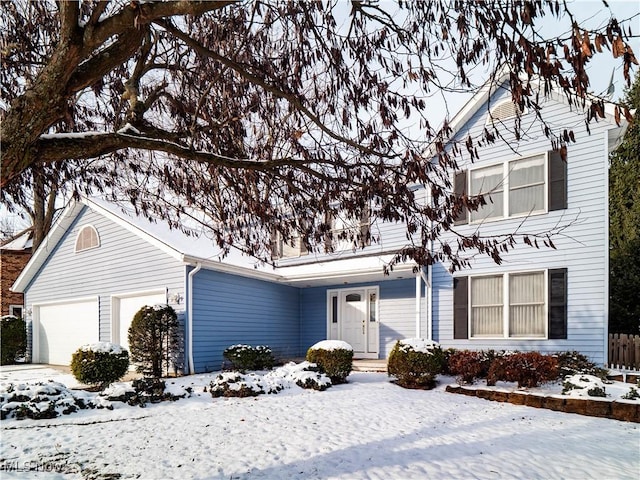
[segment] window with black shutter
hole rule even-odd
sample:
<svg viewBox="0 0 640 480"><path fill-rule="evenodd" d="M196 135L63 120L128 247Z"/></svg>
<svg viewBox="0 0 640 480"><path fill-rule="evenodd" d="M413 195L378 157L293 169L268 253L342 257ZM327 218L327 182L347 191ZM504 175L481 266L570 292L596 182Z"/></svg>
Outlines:
<svg viewBox="0 0 640 480"><path fill-rule="evenodd" d="M467 171L462 171L455 174L454 187L454 195L458 198L466 194L467 192ZM459 213L454 222L454 225L466 224L468 220L468 211L466 207L463 207L461 212Z"/></svg>
<svg viewBox="0 0 640 480"><path fill-rule="evenodd" d="M566 161L562 159L560 151L551 151L549 154L549 159L548 174L549 178L548 195L548 211L567 209L567 165Z"/></svg>
<svg viewBox="0 0 640 480"><path fill-rule="evenodd" d="M548 279L549 297L548 320L549 321L548 334L549 339L567 339L567 268L553 269L549 270Z"/></svg>
<svg viewBox="0 0 640 480"><path fill-rule="evenodd" d="M468 330L468 277L464 276L465 277L457 277L453 279L454 301L454 339L469 339Z"/></svg>

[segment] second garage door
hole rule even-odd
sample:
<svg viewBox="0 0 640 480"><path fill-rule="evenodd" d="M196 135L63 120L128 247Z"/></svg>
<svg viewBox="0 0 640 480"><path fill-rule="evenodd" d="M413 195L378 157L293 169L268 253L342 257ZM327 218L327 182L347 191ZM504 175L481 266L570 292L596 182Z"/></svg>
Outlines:
<svg viewBox="0 0 640 480"><path fill-rule="evenodd" d="M128 331L134 316L138 310L144 306L152 306L160 304L166 304L166 294L164 290L155 292L134 295L120 296L112 297L113 307L113 314L114 316L112 341L119 344L129 351L128 338Z"/></svg>
<svg viewBox="0 0 640 480"><path fill-rule="evenodd" d="M94 298L85 300L34 306L37 321L34 325L34 335L37 343L34 347L34 363L46 363L56 365L69 365L71 361L71 356L80 346L90 343L96 343L99 339L99 314L98 299Z"/></svg>

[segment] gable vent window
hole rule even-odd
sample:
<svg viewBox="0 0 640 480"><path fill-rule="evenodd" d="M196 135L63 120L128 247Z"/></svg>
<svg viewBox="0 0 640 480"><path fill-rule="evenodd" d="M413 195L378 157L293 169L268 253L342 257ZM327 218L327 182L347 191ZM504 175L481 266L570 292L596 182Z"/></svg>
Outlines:
<svg viewBox="0 0 640 480"><path fill-rule="evenodd" d="M487 123L491 123L497 121L502 121L506 119L514 117L519 116L523 113L521 109L514 103L510 100L499 103L491 109L490 113L487 119Z"/></svg>
<svg viewBox="0 0 640 480"><path fill-rule="evenodd" d="M75 253L90 249L100 247L98 232L92 225L86 225L81 228L78 234L75 245Z"/></svg>

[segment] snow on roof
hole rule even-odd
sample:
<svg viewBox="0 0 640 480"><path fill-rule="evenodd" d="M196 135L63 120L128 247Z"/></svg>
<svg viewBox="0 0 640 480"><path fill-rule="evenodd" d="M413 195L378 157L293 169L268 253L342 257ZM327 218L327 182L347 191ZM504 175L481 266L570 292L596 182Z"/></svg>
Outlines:
<svg viewBox="0 0 640 480"><path fill-rule="evenodd" d="M172 250L186 256L204 260L222 261L223 249L215 245L214 240L207 238L203 230L190 229L186 233L178 229L172 229L164 220L152 221L143 216L137 216L133 208L112 203L100 198L93 197L82 202L94 210L110 213L118 223L127 222L125 226L134 227L156 239ZM236 253L241 256L240 252Z"/></svg>
<svg viewBox="0 0 640 480"><path fill-rule="evenodd" d="M19 233L10 239L4 244L0 246L0 250L22 251L32 248L33 244L33 232L32 228L28 228Z"/></svg>

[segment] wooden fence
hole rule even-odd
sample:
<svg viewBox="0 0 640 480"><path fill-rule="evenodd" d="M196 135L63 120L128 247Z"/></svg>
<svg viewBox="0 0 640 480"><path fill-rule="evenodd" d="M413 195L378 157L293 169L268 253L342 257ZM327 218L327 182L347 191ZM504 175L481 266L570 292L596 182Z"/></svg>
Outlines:
<svg viewBox="0 0 640 480"><path fill-rule="evenodd" d="M609 334L608 363L611 368L624 368L634 370L640 370L640 335L616 334Z"/></svg>

